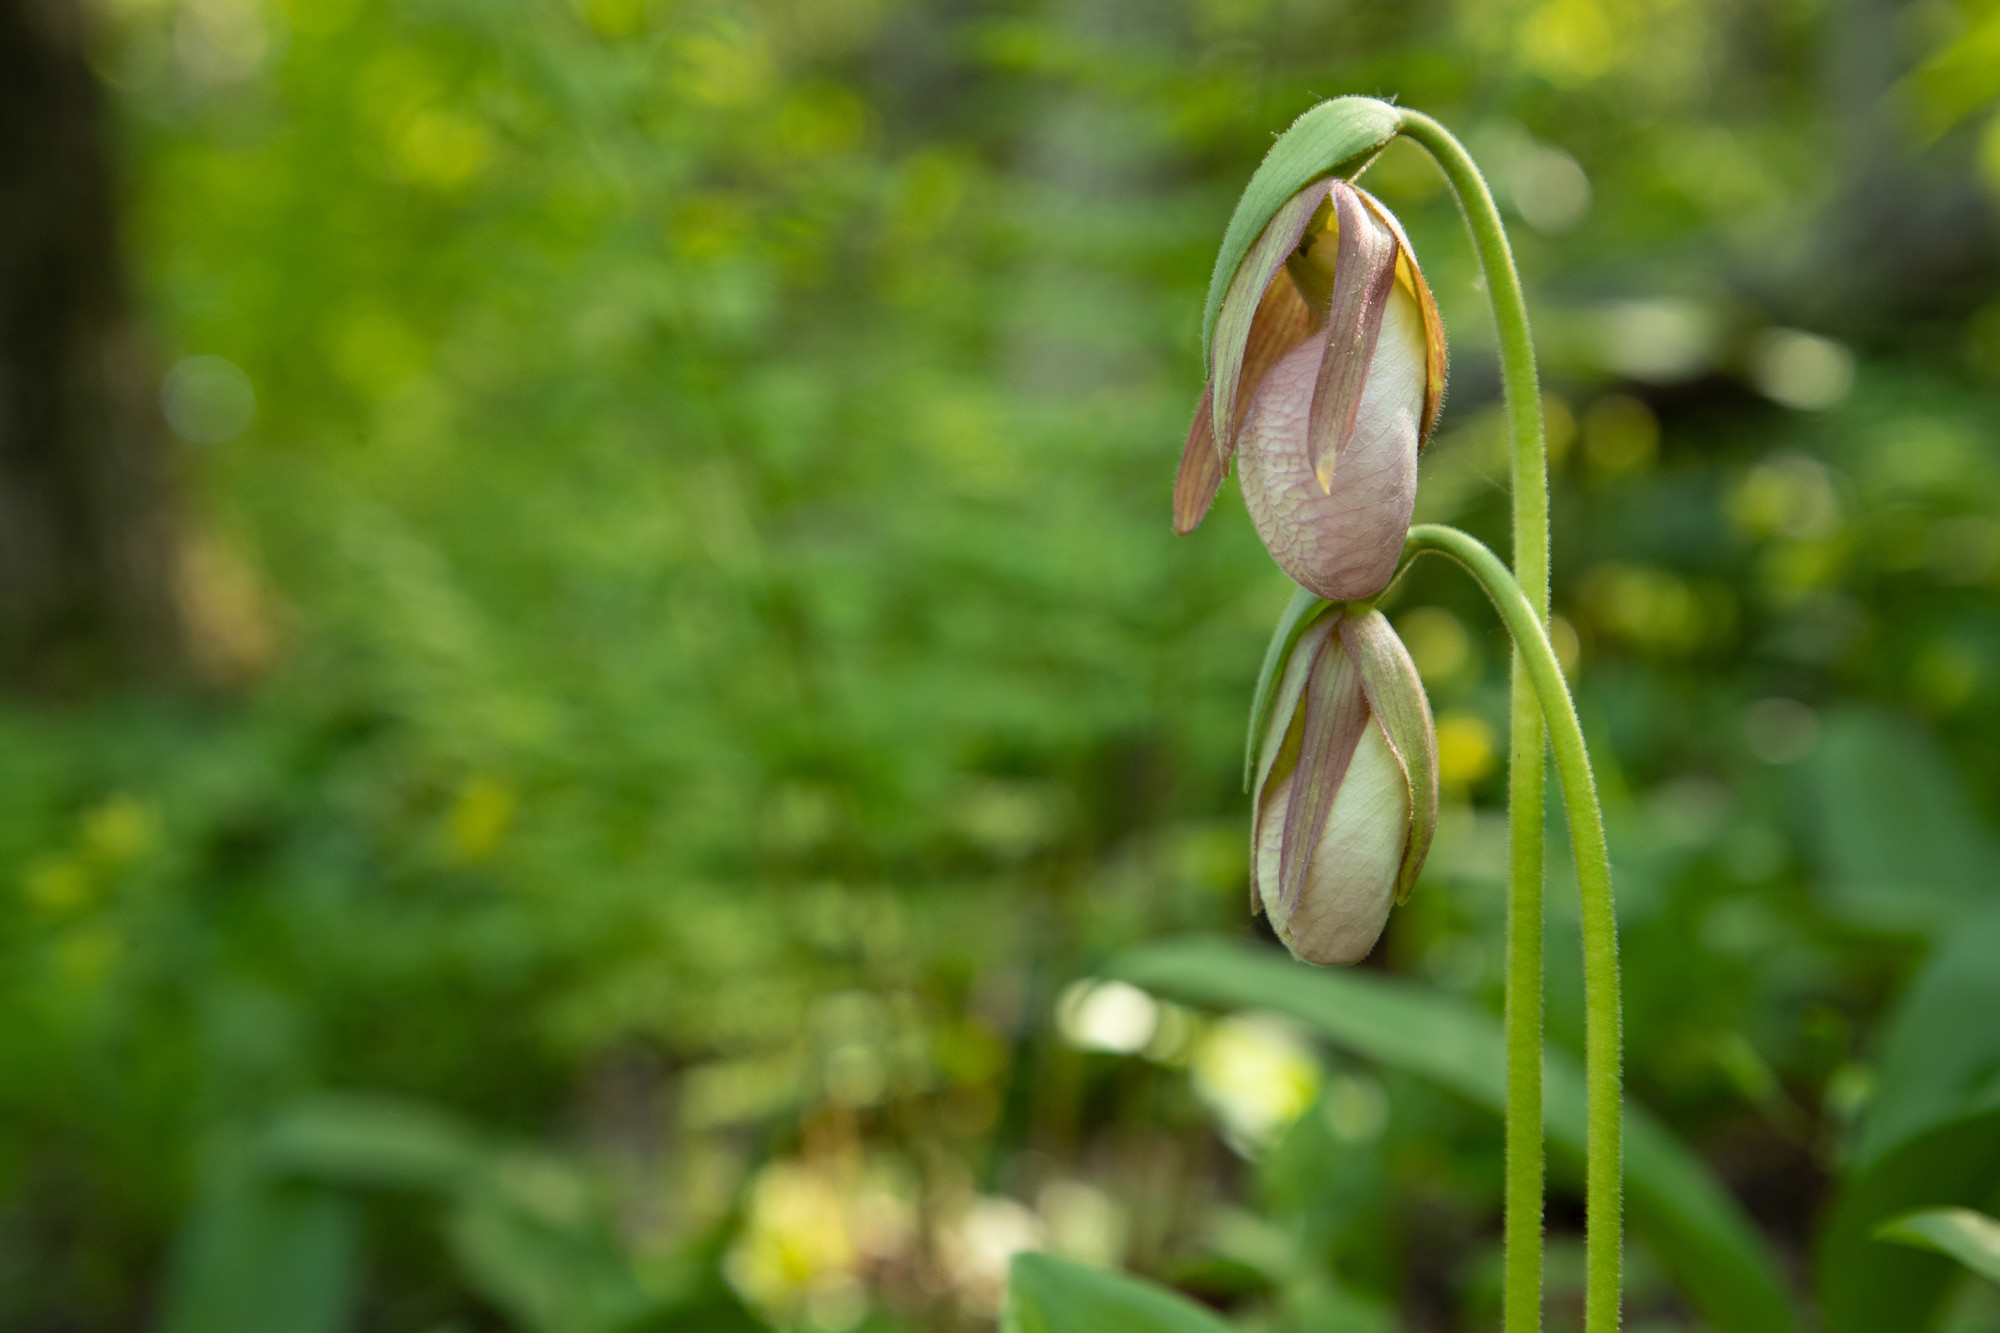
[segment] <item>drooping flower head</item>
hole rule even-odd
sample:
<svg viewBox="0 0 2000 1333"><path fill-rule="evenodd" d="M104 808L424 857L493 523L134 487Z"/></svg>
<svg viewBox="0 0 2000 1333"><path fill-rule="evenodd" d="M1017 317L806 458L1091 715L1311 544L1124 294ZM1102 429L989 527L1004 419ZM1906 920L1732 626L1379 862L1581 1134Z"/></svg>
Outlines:
<svg viewBox="0 0 2000 1333"><path fill-rule="evenodd" d="M1254 771L1252 837L1252 908L1267 913L1273 928L1296 957L1318 964L1358 962L1375 946L1391 910L1414 886L1434 833L1439 802L1435 730L1429 705L1410 656L1382 613L1334 607L1303 623L1276 682L1268 716L1253 719Z"/></svg>
<svg viewBox="0 0 2000 1333"><path fill-rule="evenodd" d="M1358 600L1378 593L1392 577L1414 509L1417 453L1441 410L1446 358L1441 319L1408 240L1390 211L1339 173L1359 169L1394 131L1394 109L1368 99L1348 98L1315 107L1281 138L1246 192L1224 244L1211 294L1210 377L1191 427L1175 489L1175 531L1190 532L1206 513L1233 456L1239 459L1245 501L1268 551L1297 583L1330 600ZM1318 167L1318 172L1259 216L1278 183Z"/></svg>

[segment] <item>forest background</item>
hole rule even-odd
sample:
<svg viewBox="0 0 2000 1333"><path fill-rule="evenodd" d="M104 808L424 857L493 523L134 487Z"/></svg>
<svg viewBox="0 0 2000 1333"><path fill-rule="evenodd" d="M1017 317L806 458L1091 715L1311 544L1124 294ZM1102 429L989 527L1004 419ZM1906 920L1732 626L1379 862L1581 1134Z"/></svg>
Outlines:
<svg viewBox="0 0 2000 1333"><path fill-rule="evenodd" d="M1987 0L1346 0L106 0L89 11L15 0L5 40L73 67L65 162L115 183L43 229L79 242L90 321L10 315L9 384L66 347L115 410L90 444L11 427L7 512L37 512L33 450L106 450L140 495L91 490L50 550L115 520L125 555L81 560L75 615L18 592L34 560L0 559L12 692L0 710L0 1327L43 1333L982 1328L996 1315L1007 1255L1026 1246L1147 1274L1268 1330L1490 1328L1497 1310L1499 1126L1481 1106L1269 1016L1218 1013L1087 980L1127 947L1192 931L1258 937L1246 907L1241 728L1265 635L1289 593L1230 494L1193 538L1169 535L1170 480L1200 387L1199 308L1222 225L1272 134L1321 97L1363 91L1427 110L1463 134L1493 179L1514 235L1543 359L1554 462L1556 628L1606 788L1625 949L1630 1088L1745 1208L1803 1302L1830 1194L1879 1086L1891 1017L1914 976L2000 903L2000 10ZM1437 707L1447 812L1424 882L1367 966L1477 1010L1498 1011L1506 645L1476 593L1445 568L1413 575L1390 605ZM1364 179L1404 219L1443 307L1454 357L1446 418L1425 460L1418 517L1507 538L1493 333L1458 217L1432 165L1399 144ZM1552 868L1551 1043L1575 1051L1581 1024L1572 881ZM1560 1162L1552 1207L1551 1326L1576 1317L1580 1209ZM1633 1243L1632 1327L1703 1327L1639 1236ZM1961 1331L2000 1329L1996 1291L1968 1279L1946 1317ZM54 96L10 98L0 131L40 143ZM1967 1026L2000 1004L1998 953L1965 984Z"/></svg>

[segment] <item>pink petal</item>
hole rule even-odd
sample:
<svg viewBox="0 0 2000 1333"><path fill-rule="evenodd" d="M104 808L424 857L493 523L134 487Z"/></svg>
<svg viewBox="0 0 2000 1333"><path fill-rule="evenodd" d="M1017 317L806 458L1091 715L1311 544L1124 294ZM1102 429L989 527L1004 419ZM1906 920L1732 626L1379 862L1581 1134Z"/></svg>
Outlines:
<svg viewBox="0 0 2000 1333"><path fill-rule="evenodd" d="M1321 597L1339 601L1364 599L1379 593L1394 574L1413 512L1417 477L1416 450L1426 384L1426 340L1421 312L1405 290L1397 287L1385 307L1382 330L1356 413L1355 428L1338 453L1331 490L1322 490L1308 459L1309 419L1317 374L1326 339L1324 331L1305 340L1271 369L1258 389L1239 438L1239 473L1247 507L1271 556L1295 581Z"/></svg>
<svg viewBox="0 0 2000 1333"><path fill-rule="evenodd" d="M1336 179L1331 187L1338 227L1337 254L1331 282L1325 351L1317 375L1308 427L1308 457L1323 491L1330 489L1339 451L1351 436L1374 357L1388 300L1395 281L1399 246L1394 232L1380 223L1351 184Z"/></svg>
<svg viewBox="0 0 2000 1333"><path fill-rule="evenodd" d="M1328 637L1317 651L1306 684L1299 755L1284 819L1279 871L1279 902L1287 912L1295 905L1344 776L1369 716L1366 698L1353 665L1336 634Z"/></svg>

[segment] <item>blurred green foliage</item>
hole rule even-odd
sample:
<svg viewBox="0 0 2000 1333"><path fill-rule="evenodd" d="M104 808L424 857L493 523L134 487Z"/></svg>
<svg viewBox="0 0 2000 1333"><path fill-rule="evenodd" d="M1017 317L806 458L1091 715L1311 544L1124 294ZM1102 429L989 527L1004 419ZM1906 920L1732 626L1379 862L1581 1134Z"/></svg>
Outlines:
<svg viewBox="0 0 2000 1333"><path fill-rule="evenodd" d="M2000 808L2000 13L1979 0L105 0L100 66L124 119L132 260L163 355L194 533L182 584L218 689L0 713L0 1325L31 1330L975 1327L997 1311L1008 1255L1023 1246L1130 1267L1265 1329L1461 1329L1497 1311L1499 1133L1485 1112L1447 1090L1254 1016L1217 1019L1133 991L1074 985L1118 949L1191 928L1245 935L1242 716L1269 626L1290 591L1227 500L1196 536L1168 534L1177 454L1200 387L1199 318L1210 262L1237 193L1275 131L1322 95L1373 92L1425 108L1461 132L1493 176L1530 286L1556 448L1555 604L1609 802L1628 970L1630 1090L1732 1190L1806 1301L1818 1218L1841 1168L1931 1151L1954 1133L1998 1164L1989 1041L1884 1049L1884 1014L1939 940L1994 901L1991 819ZM1497 1007L1504 646L1476 594L1445 568L1418 570L1391 606L1439 711L1449 806L1429 871L1374 961L1465 1005ZM1405 220L1452 336L1455 374L1418 515L1504 539L1491 334L1471 259L1436 172L1405 144L1366 179ZM1895 1300L1943 1300L1959 1331L2000 1328L2000 1303L1944 1258L1869 1239L1894 1210L1984 1197L1846 1202L1843 1264L1899 1263ZM1581 1033L1573 899L1551 893L1552 1040ZM1632 1323L1692 1328L1690 1307L1641 1243L1632 1270ZM1551 1320L1575 1318L1575 1198L1552 1208ZM1925 994L1991 995L2000 963L1966 954Z"/></svg>

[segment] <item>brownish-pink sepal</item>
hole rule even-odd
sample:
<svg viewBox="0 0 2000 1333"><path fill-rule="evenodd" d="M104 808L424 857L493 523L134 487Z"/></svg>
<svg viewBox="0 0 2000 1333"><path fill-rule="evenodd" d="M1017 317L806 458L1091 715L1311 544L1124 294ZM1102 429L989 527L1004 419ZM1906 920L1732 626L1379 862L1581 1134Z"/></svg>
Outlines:
<svg viewBox="0 0 2000 1333"><path fill-rule="evenodd" d="M1279 871L1279 902L1288 911L1296 905L1338 793L1369 718L1367 701L1354 668L1335 634L1329 634L1319 647L1310 668L1306 684L1300 747L1283 825Z"/></svg>
<svg viewBox="0 0 2000 1333"><path fill-rule="evenodd" d="M1280 671L1263 736L1259 739L1251 789L1251 910L1253 916L1264 910L1255 870L1262 824L1266 816L1265 792L1275 783L1282 782L1297 764L1301 731L1300 708L1313 661L1330 636L1339 611L1323 605L1309 615Z"/></svg>
<svg viewBox="0 0 2000 1333"><path fill-rule="evenodd" d="M1419 448L1427 443L1441 413L1447 383L1448 359L1445 331L1440 312L1419 264L1413 247L1395 215L1365 190L1356 189L1379 220L1393 231L1399 246L1396 271L1399 280L1404 281L1416 297L1420 309L1426 342L1426 383L1419 437Z"/></svg>
<svg viewBox="0 0 2000 1333"><path fill-rule="evenodd" d="M1271 366L1314 332L1314 315L1287 272L1280 270L1267 286L1251 324L1242 358L1233 418L1240 426L1256 389ZM1188 434L1174 491L1174 532L1186 536L1203 520L1220 488L1236 449L1234 440L1219 448L1215 446L1213 401L1214 381L1207 383Z"/></svg>
<svg viewBox="0 0 2000 1333"><path fill-rule="evenodd" d="M1329 182L1321 179L1306 186L1278 209L1252 246L1231 281L1219 310L1213 342L1211 381L1217 389L1211 403L1213 435L1219 452L1225 459L1233 447L1248 399L1237 392L1244 379L1251 332L1276 274L1296 247L1320 204L1327 198ZM1248 381L1254 393L1256 378Z"/></svg>
<svg viewBox="0 0 2000 1333"><path fill-rule="evenodd" d="M1435 727L1427 696L1414 662L1384 615L1372 610L1364 614L1343 616L1338 627L1341 644L1355 668L1371 714L1380 727L1408 782L1411 818L1397 881L1397 903L1406 900L1416 882L1434 836L1439 810L1439 771Z"/></svg>
<svg viewBox="0 0 2000 1333"><path fill-rule="evenodd" d="M1308 422L1308 461L1323 492L1330 492L1337 457L1353 433L1368 373L1380 336L1384 313L1395 283L1400 246L1394 231L1383 226L1352 185L1336 178L1330 186L1338 228L1337 254L1326 321L1328 337L1319 367Z"/></svg>
<svg viewBox="0 0 2000 1333"><path fill-rule="evenodd" d="M1214 445L1211 408L1214 386L1206 385L1190 426L1174 487L1173 502L1173 530L1178 535L1188 535L1199 525L1211 507L1227 471L1227 459Z"/></svg>

